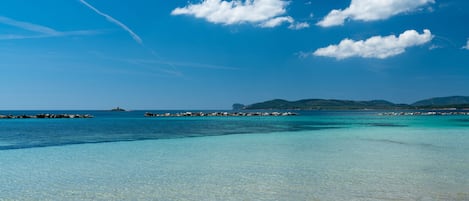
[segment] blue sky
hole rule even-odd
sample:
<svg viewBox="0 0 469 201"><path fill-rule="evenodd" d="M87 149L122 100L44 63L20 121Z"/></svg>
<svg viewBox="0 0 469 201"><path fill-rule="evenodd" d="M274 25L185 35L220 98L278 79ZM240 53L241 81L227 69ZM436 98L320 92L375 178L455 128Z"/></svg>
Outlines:
<svg viewBox="0 0 469 201"><path fill-rule="evenodd" d="M326 0L296 1L268 0L234 1L211 0L175 1L124 0L118 1L88 0L4 0L0 9L0 110L15 109L106 109L118 106L130 109L229 109L234 102L247 104L277 98L292 100L311 98L325 98L363 100L384 99L398 103L410 103L427 97L458 95L469 95L469 32L467 28L469 0L388 0L378 1L356 0Z"/></svg>

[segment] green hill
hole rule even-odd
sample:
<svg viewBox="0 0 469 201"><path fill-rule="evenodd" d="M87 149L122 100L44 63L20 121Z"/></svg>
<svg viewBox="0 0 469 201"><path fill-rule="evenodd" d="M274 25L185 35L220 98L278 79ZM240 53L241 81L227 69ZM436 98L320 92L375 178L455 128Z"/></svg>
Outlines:
<svg viewBox="0 0 469 201"><path fill-rule="evenodd" d="M407 109L411 107L409 105L397 104L392 103L388 101L383 100L361 101L344 100L326 99L309 99L294 101L289 101L280 99L272 100L245 106L244 109L252 110L259 109L285 109L298 110L296 109L305 110L317 110L321 109L334 110L342 110L365 109Z"/></svg>
<svg viewBox="0 0 469 201"><path fill-rule="evenodd" d="M412 104L412 106L423 107L435 107L461 105L469 105L469 96L452 96L448 97L440 97L427 99L419 101L418 101Z"/></svg>
<svg viewBox="0 0 469 201"><path fill-rule="evenodd" d="M444 97L432 98L418 101L410 105L406 104L397 104L384 100L360 101L328 99L307 99L295 101L289 101L281 99L276 99L249 105L236 104L232 106L237 109L256 110L261 109L284 110L352 110L375 109L391 110L408 109L433 109L456 108L469 108L469 96L453 96L449 97Z"/></svg>

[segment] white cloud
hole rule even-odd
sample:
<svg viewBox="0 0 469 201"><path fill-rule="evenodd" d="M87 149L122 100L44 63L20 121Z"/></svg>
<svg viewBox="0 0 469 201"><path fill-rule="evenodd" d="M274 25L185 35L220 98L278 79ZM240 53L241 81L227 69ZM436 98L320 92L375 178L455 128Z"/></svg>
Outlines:
<svg viewBox="0 0 469 201"><path fill-rule="evenodd" d="M429 50L433 50L442 48L443 47L433 44L429 47Z"/></svg>
<svg viewBox="0 0 469 201"><path fill-rule="evenodd" d="M277 17L264 22L259 25L262 27L267 28L271 28L276 27L286 22L293 23L294 21L292 17L288 16L286 17Z"/></svg>
<svg viewBox="0 0 469 201"><path fill-rule="evenodd" d="M294 23L290 24L289 28L288 26L289 29L298 30L306 28L309 28L310 27L309 23L305 22L302 22L298 23Z"/></svg>
<svg viewBox="0 0 469 201"><path fill-rule="evenodd" d="M115 24L123 29L128 32L135 41L140 44L143 44L142 39L132 30L124 24L111 16L102 12L91 5L84 0L80 0L80 2L98 14L104 17L110 22Z"/></svg>
<svg viewBox="0 0 469 201"><path fill-rule="evenodd" d="M15 27L25 30L30 31L36 33L33 35L29 35L7 34L0 34L0 40L11 40L26 39L43 38L56 37L84 35L94 35L100 33L97 31L89 30L67 31L58 31L52 28L46 26L35 24L29 22L21 21L2 16L0 16L0 24L4 24Z"/></svg>
<svg viewBox="0 0 469 201"><path fill-rule="evenodd" d="M393 35L385 36L375 36L364 40L356 41L349 39L344 39L337 45L331 45L327 47L318 49L312 54L316 56L333 57L337 59L343 59L351 57L376 58L383 59L404 53L406 48L421 45L431 41L434 36L431 34L430 30L426 29L420 34L414 30L408 30L401 34L397 37Z"/></svg>
<svg viewBox="0 0 469 201"><path fill-rule="evenodd" d="M203 0L202 2L195 4L190 4L184 7L175 8L171 13L173 15L188 15L204 19L212 23L218 24L229 25L247 23L257 24L259 27L268 28L279 26L284 23L294 24L294 19L290 16L286 16L286 8L290 1L280 0L244 0L246 1L236 0L229 1L221 0Z"/></svg>
<svg viewBox="0 0 469 201"><path fill-rule="evenodd" d="M466 45L461 48L468 50L469 50L469 40L468 38Z"/></svg>
<svg viewBox="0 0 469 201"><path fill-rule="evenodd" d="M413 11L422 6L435 2L435 0L352 0L348 8L341 10L333 10L321 21L316 24L323 27L328 27L332 26L343 25L345 20L348 19L363 21L369 21L382 20L401 13L409 12Z"/></svg>

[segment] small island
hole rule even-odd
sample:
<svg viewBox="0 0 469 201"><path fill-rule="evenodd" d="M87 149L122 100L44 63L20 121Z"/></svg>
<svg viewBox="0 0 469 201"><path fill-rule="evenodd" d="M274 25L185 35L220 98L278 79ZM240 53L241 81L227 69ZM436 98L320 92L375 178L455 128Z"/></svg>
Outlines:
<svg viewBox="0 0 469 201"><path fill-rule="evenodd" d="M126 110L122 108L118 107L111 109L112 112L125 112Z"/></svg>

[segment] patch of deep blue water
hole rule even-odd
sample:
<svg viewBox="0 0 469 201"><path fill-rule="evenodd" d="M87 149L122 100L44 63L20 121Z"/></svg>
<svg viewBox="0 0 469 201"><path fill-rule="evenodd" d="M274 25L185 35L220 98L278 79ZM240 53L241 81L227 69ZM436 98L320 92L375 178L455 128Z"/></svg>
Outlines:
<svg viewBox="0 0 469 201"><path fill-rule="evenodd" d="M91 119L0 119L0 150L55 146L75 144L145 140L227 135L232 134L266 133L281 132L310 131L318 131L328 129L344 129L358 127L397 127L460 128L469 127L469 116L381 116L376 112L348 111L300 111L298 116L271 117L165 117L147 118L143 116L144 111L120 112L95 111L4 111L0 114L8 115L48 113L90 114L96 117ZM177 111L151 111L160 113L167 112L179 112Z"/></svg>

